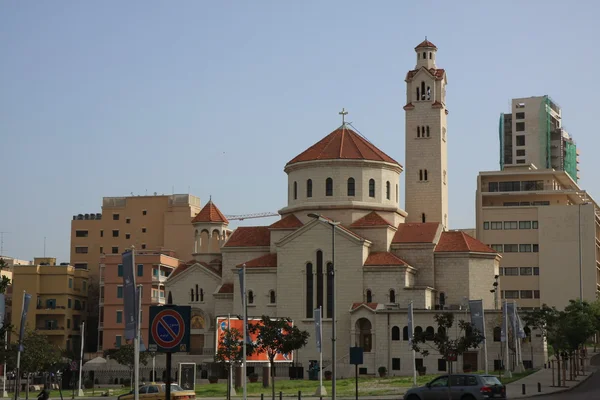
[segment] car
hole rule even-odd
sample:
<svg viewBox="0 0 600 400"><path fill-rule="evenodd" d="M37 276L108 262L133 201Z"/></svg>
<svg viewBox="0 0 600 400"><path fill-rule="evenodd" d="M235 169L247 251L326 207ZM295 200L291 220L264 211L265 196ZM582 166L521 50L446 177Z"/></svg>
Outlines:
<svg viewBox="0 0 600 400"><path fill-rule="evenodd" d="M165 400L165 396L166 384L162 383L153 383L144 385L139 388L139 396L140 400ZM176 400L195 400L196 394L194 391L182 389L178 384L171 384L171 399ZM118 397L118 400L134 400L134 392L132 389L131 391Z"/></svg>
<svg viewBox="0 0 600 400"><path fill-rule="evenodd" d="M495 398L502 399L506 399L506 387L500 382L496 376L492 375L462 374L444 375L438 377L424 386L419 387L408 390L404 396L404 400L449 400L448 391L450 391L450 400L486 400Z"/></svg>

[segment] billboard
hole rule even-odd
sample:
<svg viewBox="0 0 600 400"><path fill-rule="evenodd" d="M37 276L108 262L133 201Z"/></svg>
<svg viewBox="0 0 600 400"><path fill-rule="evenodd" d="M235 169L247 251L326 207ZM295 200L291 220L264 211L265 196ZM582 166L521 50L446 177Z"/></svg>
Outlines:
<svg viewBox="0 0 600 400"><path fill-rule="evenodd" d="M217 317L216 326L216 341L215 352L216 352L226 329L229 329L228 321L228 317ZM254 352L253 354L247 357L247 362L269 362L267 354L263 352ZM274 362L293 362L293 353L287 354L282 354L278 353L275 357ZM236 318L230 318L229 320L231 327L236 329L243 334L243 320ZM257 318L248 318L248 325L251 326L256 325L261 323L261 319ZM255 342L257 335L250 332L250 341Z"/></svg>

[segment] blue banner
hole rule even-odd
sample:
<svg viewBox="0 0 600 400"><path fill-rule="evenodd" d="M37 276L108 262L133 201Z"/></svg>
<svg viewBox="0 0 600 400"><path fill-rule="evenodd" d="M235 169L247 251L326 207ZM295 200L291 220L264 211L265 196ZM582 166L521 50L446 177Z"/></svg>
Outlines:
<svg viewBox="0 0 600 400"><path fill-rule="evenodd" d="M485 337L485 332L484 311L483 304L482 300L469 300L469 306L471 318L471 324L478 330L481 335Z"/></svg>
<svg viewBox="0 0 600 400"><path fill-rule="evenodd" d="M31 294L26 293L24 296L23 303L23 307L22 311L20 327L19 346L19 351L23 352L24 348L22 344L25 334L26 321L28 309L31 298Z"/></svg>
<svg viewBox="0 0 600 400"><path fill-rule="evenodd" d="M138 314L137 309L137 294L135 278L134 263L134 255L132 250L124 252L122 255L123 275L123 298L124 306L125 328L124 336L126 340L131 340L135 338L137 323L137 318Z"/></svg>
<svg viewBox="0 0 600 400"><path fill-rule="evenodd" d="M315 324L316 336L315 335L316 341L316 346L319 353L323 352L322 351L322 346L321 342L322 338L321 312L321 308L316 308L318 309L314 309L314 313L313 315Z"/></svg>
<svg viewBox="0 0 600 400"><path fill-rule="evenodd" d="M410 346L412 347L413 338L414 334L413 319L413 304L412 301L409 305L408 312L408 321L407 325L408 325L409 345Z"/></svg>

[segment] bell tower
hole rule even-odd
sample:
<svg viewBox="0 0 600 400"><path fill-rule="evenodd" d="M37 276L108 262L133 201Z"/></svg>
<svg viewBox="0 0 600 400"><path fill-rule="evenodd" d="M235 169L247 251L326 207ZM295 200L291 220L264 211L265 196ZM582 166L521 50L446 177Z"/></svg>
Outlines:
<svg viewBox="0 0 600 400"><path fill-rule="evenodd" d="M416 67L408 72L406 78L405 133L406 147L405 168L404 172L406 188L405 193L405 207L408 214L406 222L437 222L443 224L444 229L448 229L448 185L447 162L447 127L446 88L447 80L445 71L436 66L437 47L426 39L415 48L416 56Z"/></svg>

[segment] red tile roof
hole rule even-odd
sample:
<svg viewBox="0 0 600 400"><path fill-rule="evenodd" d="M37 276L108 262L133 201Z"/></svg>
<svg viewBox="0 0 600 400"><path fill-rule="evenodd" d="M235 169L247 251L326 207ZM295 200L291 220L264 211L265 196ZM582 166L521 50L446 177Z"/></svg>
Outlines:
<svg viewBox="0 0 600 400"><path fill-rule="evenodd" d="M396 233L391 243L433 243L440 224L438 223L430 222L428 223L404 223L399 225Z"/></svg>
<svg viewBox="0 0 600 400"><path fill-rule="evenodd" d="M231 283L227 282L222 284L218 291L218 293L223 294L233 293L233 283Z"/></svg>
<svg viewBox="0 0 600 400"><path fill-rule="evenodd" d="M277 221L271 225L270 224L270 228L275 229L295 229L303 226L303 223L293 214L291 214L287 216L278 221Z"/></svg>
<svg viewBox="0 0 600 400"><path fill-rule="evenodd" d="M224 223L228 224L229 222L226 217L225 217L211 200L210 200L193 219L191 223L214 222Z"/></svg>
<svg viewBox="0 0 600 400"><path fill-rule="evenodd" d="M403 108L405 110L411 110L415 108L415 106L411 103L410 102L406 104Z"/></svg>
<svg viewBox="0 0 600 400"><path fill-rule="evenodd" d="M432 107L443 107L443 104L440 102L436 100L432 105Z"/></svg>
<svg viewBox="0 0 600 400"><path fill-rule="evenodd" d="M238 227L233 233L223 247L247 247L270 246L270 234L269 227L265 226L256 226L252 227Z"/></svg>
<svg viewBox="0 0 600 400"><path fill-rule="evenodd" d="M468 252L491 253L497 253L496 251L474 238L461 231L455 231L451 232L443 232L435 249L435 252Z"/></svg>
<svg viewBox="0 0 600 400"><path fill-rule="evenodd" d="M414 50L421 48L433 48L437 50L437 47L431 42L426 39L414 48L416 49Z"/></svg>
<svg viewBox="0 0 600 400"><path fill-rule="evenodd" d="M357 220L350 225L351 228L365 227L382 226L394 226L378 214L378 213L374 211Z"/></svg>
<svg viewBox="0 0 600 400"><path fill-rule="evenodd" d="M245 263L247 268L266 267L270 267L277 268L277 254L267 254L251 260ZM243 264L240 264L236 267L241 268Z"/></svg>
<svg viewBox="0 0 600 400"><path fill-rule="evenodd" d="M433 69L435 68L428 69L424 68L426 67L422 67L417 69L409 71L406 76L405 80L408 80L413 77L416 73L422 69L425 69L438 80L444 79L443 78L445 73L445 69Z"/></svg>
<svg viewBox="0 0 600 400"><path fill-rule="evenodd" d="M374 252L370 253L367 259L364 264L366 266L391 266L408 265L405 261L398 257L394 254L389 252Z"/></svg>
<svg viewBox="0 0 600 400"><path fill-rule="evenodd" d="M169 279L182 273L188 269L195 264L199 264L211 271L220 276L223 274L221 270L220 265L214 265L211 261L211 265L204 262L193 260L186 262L181 262L177 268L170 274Z"/></svg>
<svg viewBox="0 0 600 400"><path fill-rule="evenodd" d="M367 303L363 302L361 303L353 303L351 309L352 310L354 310L358 308L363 305L373 310L376 310L378 303Z"/></svg>
<svg viewBox="0 0 600 400"><path fill-rule="evenodd" d="M352 159L378 161L391 163L399 165L399 163L380 150L366 139L351 129L344 126L337 129L332 132L324 138L288 162L287 165L305 161L341 159Z"/></svg>

